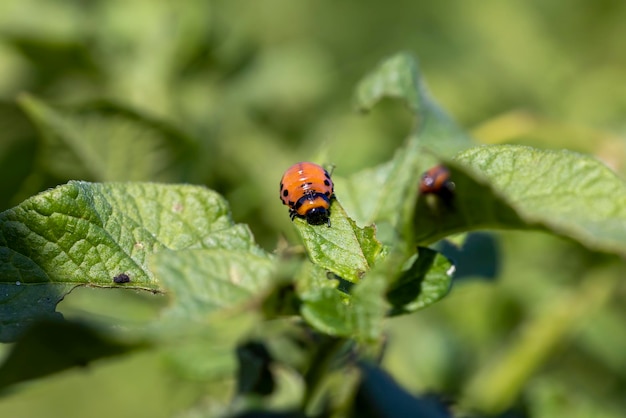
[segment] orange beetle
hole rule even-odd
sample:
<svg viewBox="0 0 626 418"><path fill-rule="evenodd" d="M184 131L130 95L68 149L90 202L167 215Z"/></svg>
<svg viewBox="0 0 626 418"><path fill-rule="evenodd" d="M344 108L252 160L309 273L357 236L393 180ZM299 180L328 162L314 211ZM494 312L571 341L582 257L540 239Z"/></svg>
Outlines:
<svg viewBox="0 0 626 418"><path fill-rule="evenodd" d="M420 181L419 190L421 194L435 194L440 196L449 198L451 197L455 187L454 183L450 181L450 172L444 165L438 165L433 167L424 173Z"/></svg>
<svg viewBox="0 0 626 418"><path fill-rule="evenodd" d="M282 202L290 208L289 212L292 220L296 217L306 219L309 224L314 225L319 225L326 222L330 228L330 206L331 202L334 197L334 186L329 174L325 169L318 165L310 162L301 162L293 165L287 169L282 178L280 184L280 198Z"/></svg>

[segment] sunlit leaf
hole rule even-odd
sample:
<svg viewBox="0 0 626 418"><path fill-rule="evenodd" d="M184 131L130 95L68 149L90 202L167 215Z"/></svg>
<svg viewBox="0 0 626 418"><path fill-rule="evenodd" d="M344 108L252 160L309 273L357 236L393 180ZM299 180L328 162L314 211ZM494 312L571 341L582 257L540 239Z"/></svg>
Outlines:
<svg viewBox="0 0 626 418"><path fill-rule="evenodd" d="M451 165L451 180L456 184L453 204L448 207L439 203L429 204L427 195L419 199L416 206L415 225L418 241L431 241L456 232L486 228L511 229L544 229L576 240L587 247L606 252L626 254L626 183L602 163L592 157L568 151L547 151L521 146L499 145L473 148L458 155Z"/></svg>
<svg viewBox="0 0 626 418"><path fill-rule="evenodd" d="M375 222L385 228L387 223L397 233L402 233L408 225L418 183L422 173L437 161L425 150L435 150L438 154L451 156L458 152L471 146L472 141L434 102L427 94L421 80L416 60L409 54L401 53L387 59L376 69L362 80L357 89L356 100L360 109L369 110L380 100L386 97L402 99L414 114L416 126L404 146L398 150L391 161L373 169L357 173L346 180L336 179L336 191L345 190L345 197L341 197L349 213L354 212L357 222L367 224ZM385 236L384 242L391 240ZM387 231L386 235L394 235Z"/></svg>
<svg viewBox="0 0 626 418"><path fill-rule="evenodd" d="M388 308L382 296L386 285L384 277L379 274L370 274L351 289L349 297L337 290L338 282L324 270L314 265L309 265L304 268L298 279L299 293L303 303L301 309L302 317L315 328L324 333L337 336L349 337L366 341L375 341L382 334L382 322Z"/></svg>
<svg viewBox="0 0 626 418"><path fill-rule="evenodd" d="M331 207L331 228L324 225L308 225L305 220L298 219L294 220L296 228L302 237L309 256L313 262L350 282L356 283L372 267L383 251L382 244L375 238L375 228L371 226L363 228L358 227L347 215L339 203L335 200Z"/></svg>
<svg viewBox="0 0 626 418"><path fill-rule="evenodd" d="M185 185L165 185L141 183L125 184L97 184L82 182L71 182L33 197L12 209L0 213L0 285L5 289L0 298L3 325L16 327L39 311L46 315L70 288L77 285L85 285L110 287L119 286L156 290L162 290L161 285L146 267L147 255L166 249L209 248L238 249L260 255L247 227L232 223L226 203L219 195L205 188ZM124 274L129 280L116 280ZM27 291L22 289L35 286Z"/></svg>

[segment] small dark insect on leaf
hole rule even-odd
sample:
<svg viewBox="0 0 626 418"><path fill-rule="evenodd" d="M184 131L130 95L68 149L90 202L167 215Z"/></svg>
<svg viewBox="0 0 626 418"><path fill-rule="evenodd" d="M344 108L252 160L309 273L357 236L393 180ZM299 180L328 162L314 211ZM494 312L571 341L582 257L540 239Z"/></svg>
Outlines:
<svg viewBox="0 0 626 418"><path fill-rule="evenodd" d="M114 283L120 284L125 283L129 283L131 280L128 274L124 273L121 273L113 278Z"/></svg>

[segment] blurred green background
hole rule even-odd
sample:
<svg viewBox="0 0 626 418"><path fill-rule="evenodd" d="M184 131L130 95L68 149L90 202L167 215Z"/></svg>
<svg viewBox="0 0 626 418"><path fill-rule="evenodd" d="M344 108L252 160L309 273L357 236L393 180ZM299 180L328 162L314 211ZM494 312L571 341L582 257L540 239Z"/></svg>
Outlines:
<svg viewBox="0 0 626 418"><path fill-rule="evenodd" d="M481 143L520 143L547 148L568 148L596 155L621 174L626 173L626 3L619 0L552 0L397 2L302 0L237 1L93 0L5 0L0 3L0 205L1 211L38 192L73 178L93 181L134 180L197 183L219 190L230 201L235 221L249 224L259 243L271 252L283 238L295 241L289 219L276 194L282 171L295 161L309 160L336 165L335 175L344 176L387 160L403 140L414 122L400 104L387 101L367 117L354 112L351 100L355 83L385 57L403 49L417 54L428 89L444 108ZM497 411L489 391L504 392L517 403L519 416L620 417L626 409L626 287L618 281L624 273L621 264L545 234L509 232L496 235L502 259L500 273L494 282L468 278L458 282L449 298L424 312L390 321L389 348L384 364L405 387L416 393L433 392ZM73 371L29 385L0 400L1 416L167 416L193 398L154 356L137 355L124 360L105 361L86 371ZM112 169L99 170L51 163L58 158L58 138L46 137L29 101L32 96L58 111L57 125L73 123L112 150L106 160L120 163ZM162 302L154 298L82 289L71 294L60 306L67 315L99 317L113 305L139 322L155 315ZM130 146L155 131L167 133L150 160ZM186 151L187 159L168 161L177 146ZM114 104L113 111L90 110L103 100ZM81 141L67 146L77 155Z"/></svg>

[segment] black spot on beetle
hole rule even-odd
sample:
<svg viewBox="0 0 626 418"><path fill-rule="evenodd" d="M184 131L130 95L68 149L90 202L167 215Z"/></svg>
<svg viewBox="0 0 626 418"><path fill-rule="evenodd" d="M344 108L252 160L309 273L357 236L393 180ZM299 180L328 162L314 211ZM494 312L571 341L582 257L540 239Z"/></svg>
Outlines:
<svg viewBox="0 0 626 418"><path fill-rule="evenodd" d="M121 273L113 278L114 283L119 284L125 283L129 283L131 280L129 275L125 273Z"/></svg>
<svg viewBox="0 0 626 418"><path fill-rule="evenodd" d="M329 180L324 180L324 185L328 187L330 186L330 184Z"/></svg>
<svg viewBox="0 0 626 418"><path fill-rule="evenodd" d="M299 200L292 205L293 207L296 211L301 207L303 203L302 199Z"/></svg>
<svg viewBox="0 0 626 418"><path fill-rule="evenodd" d="M288 190L284 190L283 192L283 196L286 197L290 194L289 193Z"/></svg>

